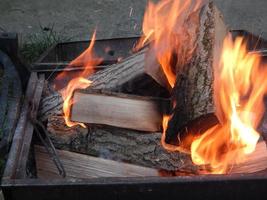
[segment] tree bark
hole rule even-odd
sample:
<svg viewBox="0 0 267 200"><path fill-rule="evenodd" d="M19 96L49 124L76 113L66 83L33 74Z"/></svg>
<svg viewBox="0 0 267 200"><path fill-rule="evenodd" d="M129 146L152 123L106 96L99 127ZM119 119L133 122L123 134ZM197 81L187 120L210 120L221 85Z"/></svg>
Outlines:
<svg viewBox="0 0 267 200"><path fill-rule="evenodd" d="M122 85L131 80L144 74L144 58L146 50L147 49L143 49L143 50L126 59L122 62L117 64L112 65L103 70L99 71L92 75L88 78L92 81L91 87L95 89L104 89L112 91L118 91L121 89ZM54 114L61 114L62 110L63 100L60 93L49 87L49 84L46 90L46 94L43 95L46 96L42 99L39 111L39 116L42 121L47 121L48 117Z"/></svg>
<svg viewBox="0 0 267 200"><path fill-rule="evenodd" d="M54 144L58 148L100 157L139 165L158 169L186 171L192 173L197 173L197 167L193 165L190 155L184 153L170 152L164 149L160 143L162 133L157 132L153 133L139 132L126 129L114 128L106 126L101 126L91 125L88 129L77 126L72 128L67 127L62 116L53 116L48 119L47 128L50 133L50 136Z"/></svg>
<svg viewBox="0 0 267 200"><path fill-rule="evenodd" d="M224 39L227 33L227 29L219 12L212 2L201 9L198 28L190 33L198 35L195 42L196 46L193 55L189 62L182 66L178 64L176 66L176 82L172 92L173 96L172 97L175 105L172 116L168 124L168 128L166 132L166 142L171 143L180 144L187 132L187 125L194 120L203 120L202 117L215 112L215 107L213 95L213 88L215 71L218 64ZM211 125L218 121L213 119L211 121ZM208 120L203 123L210 123Z"/></svg>

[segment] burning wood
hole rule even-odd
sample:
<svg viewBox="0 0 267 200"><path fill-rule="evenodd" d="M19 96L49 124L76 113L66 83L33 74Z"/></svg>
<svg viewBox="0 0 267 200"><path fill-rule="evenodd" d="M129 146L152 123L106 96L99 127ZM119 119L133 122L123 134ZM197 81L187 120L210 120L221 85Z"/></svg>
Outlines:
<svg viewBox="0 0 267 200"><path fill-rule="evenodd" d="M70 81L65 89L61 91L64 102L63 107L64 117L68 128L63 123L63 116L61 115L62 101L58 94L45 98L42 102L40 113L43 120L48 120L47 127L56 145L64 148L98 156L107 153L109 158L121 160L154 168L170 170L182 170L197 173L199 169L205 169L207 173L227 173L232 165L239 165L245 162L247 155L258 158L259 150L253 154L260 136L256 130L264 112L262 100L267 88L267 84L264 78L267 72L257 55L249 55L242 43L241 38L234 43L227 36L227 29L217 8L212 3L206 4L202 0L191 1L179 0L181 1L166 0L156 4L150 3L145 15L143 27L144 35L140 41L140 45L150 44L121 62L94 73L86 70ZM119 92L128 82L147 73L167 89L172 88L173 113L169 116L164 116L157 111L158 107L151 100L141 101L130 96L123 98L117 96L80 92L88 87L95 89L109 90ZM94 56L93 52L94 36L88 50L72 62L90 66L98 65L101 59ZM144 131L158 131L160 120L163 125L163 134L157 133L147 133L107 127L90 126L89 131L84 123L90 123L103 124ZM263 144L260 148L262 152L267 151ZM247 169L241 172L249 172L258 170ZM83 128L75 126L80 124ZM263 166L257 169L262 170Z"/></svg>
<svg viewBox="0 0 267 200"><path fill-rule="evenodd" d="M214 74L214 68L217 68L219 59L220 56L224 38L227 32L227 29L217 8L210 4L203 8L202 14L199 19L199 28L192 34L196 34L195 48L190 60L185 62L185 64L176 63L176 80L173 91L173 102L175 106L173 114L168 123L168 127L166 131L166 143L175 143L180 145L187 133L186 128L191 121L202 117L215 111L215 107L213 99L214 85L213 86Z"/></svg>
<svg viewBox="0 0 267 200"><path fill-rule="evenodd" d="M135 79L139 79L144 82L148 82L148 80L144 80L143 77L146 73L150 73L144 68L145 64L147 48L144 48L131 56L116 64L111 65L100 71L95 72L94 74L88 75L88 77L91 81L90 88L101 90L106 90L116 92L122 91L125 86L129 83L134 81ZM62 113L63 100L60 94L56 91L50 88L46 90L47 94L43 100L42 98L39 114L43 121L47 120L50 115ZM60 83L67 80L64 79L69 79L69 75L66 75L56 81ZM92 67L89 68L92 69Z"/></svg>

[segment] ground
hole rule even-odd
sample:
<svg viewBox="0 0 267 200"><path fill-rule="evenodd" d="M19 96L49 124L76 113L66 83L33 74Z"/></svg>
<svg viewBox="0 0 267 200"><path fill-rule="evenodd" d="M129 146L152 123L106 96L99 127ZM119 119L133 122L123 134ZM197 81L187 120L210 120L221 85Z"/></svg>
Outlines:
<svg viewBox="0 0 267 200"><path fill-rule="evenodd" d="M140 34L143 15L147 0L92 0L88 1L80 0L28 0L0 0L0 27L6 31L17 32L21 34L23 38L28 35L40 31L40 27L47 28L54 27L54 30L61 33L74 40L85 40L89 38L96 26L97 28L97 38L124 37L128 37ZM227 23L233 29L245 29L257 34L261 34L267 38L267 17L266 13L267 5L267 0L215 0L215 2L222 12Z"/></svg>

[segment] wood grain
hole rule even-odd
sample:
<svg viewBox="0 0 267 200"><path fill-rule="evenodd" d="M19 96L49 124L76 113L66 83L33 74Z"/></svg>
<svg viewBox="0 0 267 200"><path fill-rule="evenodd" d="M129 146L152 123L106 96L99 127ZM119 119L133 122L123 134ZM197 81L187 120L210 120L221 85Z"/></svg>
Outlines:
<svg viewBox="0 0 267 200"><path fill-rule="evenodd" d="M58 155L66 171L66 178L80 178L84 179L87 178L110 177L131 177L154 176L158 176L158 172L156 169L144 167L139 166L111 160L86 155L62 150L57 150ZM38 178L45 179L59 178L61 177L58 173L57 169L49 155L46 151L44 147L35 145L35 151L37 172Z"/></svg>
<svg viewBox="0 0 267 200"><path fill-rule="evenodd" d="M162 118L162 114L160 111L160 106L164 103L163 99L148 97L129 95L117 93L99 93L96 91L76 91L73 97L74 103L72 107L71 120L74 121L86 123L101 124L109 125L123 128L127 128L136 130L153 132L161 130Z"/></svg>
<svg viewBox="0 0 267 200"><path fill-rule="evenodd" d="M167 176L171 176L170 173L176 176L189 175L188 173L165 171L165 173L156 169L129 164L122 162L115 161L92 156L61 150L57 150L60 159L66 171L66 178L78 178L85 179L89 178L110 177L130 177ZM265 142L262 141L257 144L255 151L245 159L242 163L234 165L228 173L231 174L238 174L253 173L267 169L267 151ZM56 167L46 151L44 147L35 145L35 156L36 160L37 174L38 178L45 179L52 179L61 178ZM191 172L190 176L194 176L198 173L192 174Z"/></svg>

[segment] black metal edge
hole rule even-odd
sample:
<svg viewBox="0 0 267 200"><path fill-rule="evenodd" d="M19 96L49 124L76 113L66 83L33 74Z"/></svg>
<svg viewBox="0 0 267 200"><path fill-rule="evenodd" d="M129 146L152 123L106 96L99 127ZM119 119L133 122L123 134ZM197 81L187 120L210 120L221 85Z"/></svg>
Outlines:
<svg viewBox="0 0 267 200"><path fill-rule="evenodd" d="M120 37L112 38L96 39L95 41L103 42L105 41L109 41L122 40L137 39L138 39L142 36L132 36L128 37ZM58 43L57 45L73 44L74 43L88 43L88 44L92 41L90 40L82 40L80 41L74 41L66 42Z"/></svg>
<svg viewBox="0 0 267 200"><path fill-rule="evenodd" d="M218 199L261 199L265 199L267 179L266 176L244 176L240 175L231 177L222 175L209 177L205 176L189 177L162 177L164 178L154 177L124 178L97 178L85 180L70 179L50 180L27 179L25 180L5 180L2 184L3 193L7 199L19 199L23 198L32 199L81 199L93 197L96 197L100 199L134 199L169 198L190 199L194 198L201 199L208 199L212 197Z"/></svg>
<svg viewBox="0 0 267 200"><path fill-rule="evenodd" d="M88 44L92 41L90 40L86 40L82 41L75 41L58 43L54 45L49 48L43 53L41 55L31 66L31 70L39 72L39 69L37 68L41 67L40 72L43 71L50 71L48 70L52 67L49 65L52 65L54 67L58 67L56 64L56 63L49 62L43 63L43 59L44 60L46 56L48 56L50 52L60 46L72 44L77 43L75 44L82 43L88 43ZM134 40L138 41L140 39L140 35L139 37L132 37L120 38L102 39L97 39L96 42L108 42L115 41L130 40ZM118 61L116 60L112 60L114 61L108 60L110 61L103 62L102 65L106 65L113 64ZM64 67L68 65L67 62L66 64L61 66L61 71L63 71ZM50 72L52 70L51 68ZM82 69L84 69L83 67Z"/></svg>
<svg viewBox="0 0 267 200"><path fill-rule="evenodd" d="M44 63L43 61L47 55L49 55L50 52L55 49L59 46L71 44L87 43L89 44L91 40L86 40L82 41L75 41L58 43L49 48L32 64L31 69L33 71L40 72L44 72L48 73L52 71L56 68L57 72L65 70L63 69L69 64L67 63L64 64L60 63L57 66L57 63L47 62ZM262 38L260 36L258 37L252 33L249 32L245 30L230 30L230 31L235 39L238 36L244 36L251 39L253 41L250 41L250 46L254 44L256 48L258 45L259 47L263 44L267 44L267 42ZM119 40L117 41L133 39L139 41L137 40L141 37L139 36L135 36L137 37L126 37L107 39L99 39L95 41L98 42L103 42L108 41L106 42L114 41ZM110 60L106 63L102 63L105 64L113 64L117 61L116 60L112 61ZM77 70L81 70L85 68L79 68L71 70L69 71ZM250 50L255 50L252 48L250 48ZM259 45L256 43L260 43Z"/></svg>
<svg viewBox="0 0 267 200"><path fill-rule="evenodd" d="M85 179L72 178L54 179L53 180L49 179L26 179L28 178L20 179L3 179L1 187L18 186L25 186L29 185L44 186L48 185L52 186L63 185L108 185L131 184L145 184L168 183L199 183L210 182L225 181L229 182L234 181L253 181L251 180L258 181L263 180L267 182L267 174L264 170L263 172L252 173L248 174L243 173L241 174L229 174L213 175L209 174L205 175L198 175L166 177L155 176L133 177L104 177Z"/></svg>
<svg viewBox="0 0 267 200"><path fill-rule="evenodd" d="M32 70L33 66L34 64L35 66L35 63L39 64L37 63L42 63L42 61L49 53L51 51L56 48L57 45L61 43L56 43L58 44L55 44L50 47L40 55L40 57L35 61L33 63L31 67Z"/></svg>

